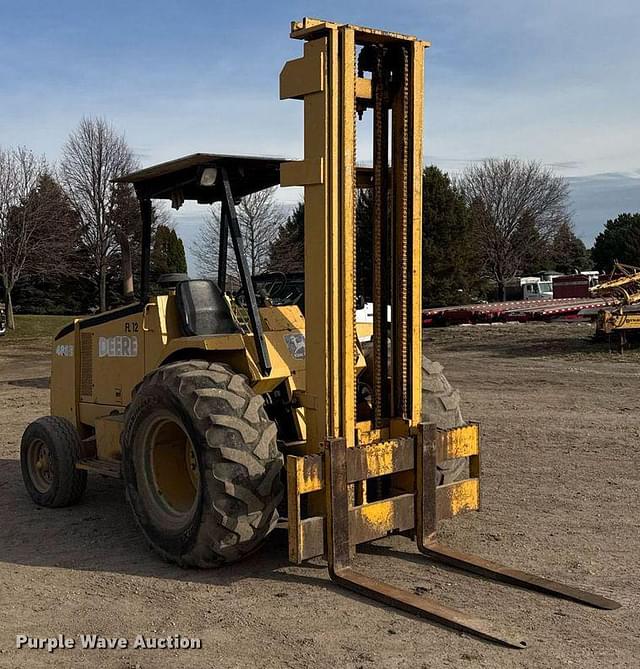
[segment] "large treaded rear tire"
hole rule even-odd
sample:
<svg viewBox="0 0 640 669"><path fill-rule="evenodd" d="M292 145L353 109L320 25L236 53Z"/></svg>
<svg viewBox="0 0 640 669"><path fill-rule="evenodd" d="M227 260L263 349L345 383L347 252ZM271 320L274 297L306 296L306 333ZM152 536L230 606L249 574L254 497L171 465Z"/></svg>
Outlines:
<svg viewBox="0 0 640 669"><path fill-rule="evenodd" d="M44 416L29 424L22 437L20 455L22 476L28 493L37 505L50 508L69 506L77 503L84 493L87 483L87 471L77 469L76 464L80 456L80 437L74 425L65 418L54 416ZM34 448L46 453L47 470L49 474L48 481L35 473L34 464Z"/></svg>
<svg viewBox="0 0 640 669"><path fill-rule="evenodd" d="M422 421L434 423L441 429L449 429L465 425L460 406L460 393L451 386L443 372L442 365L422 356ZM443 485L468 477L468 459L456 459L437 464L436 485ZM367 367L362 375L362 379L370 388L372 384L371 371L373 364L373 344L370 340L361 344Z"/></svg>
<svg viewBox="0 0 640 669"><path fill-rule="evenodd" d="M431 360L423 355L422 364L422 392L423 396L422 405L423 421L435 423L442 429L449 429L465 425L460 408L460 393L451 386L443 372L443 366L439 363Z"/></svg>
<svg viewBox="0 0 640 669"><path fill-rule="evenodd" d="M125 415L125 425L122 436L123 468L127 496L137 522L152 547L165 558L182 566L213 567L237 561L257 549L276 524L278 517L277 507L283 495L281 476L283 458L277 447L277 428L265 412L263 398L252 391L245 378L226 365L199 360L191 360L166 365L148 375L138 387ZM185 431L197 456L199 479L195 510L182 527L168 526L159 521L147 489L153 477L140 470L145 426L157 415L170 415Z"/></svg>
<svg viewBox="0 0 640 669"><path fill-rule="evenodd" d="M449 429L465 425L460 406L460 393L451 386L443 372L442 365L423 356L422 363L422 417L425 422L435 423L440 429ZM468 477L468 460L460 458L443 462L437 466L437 485L443 485Z"/></svg>

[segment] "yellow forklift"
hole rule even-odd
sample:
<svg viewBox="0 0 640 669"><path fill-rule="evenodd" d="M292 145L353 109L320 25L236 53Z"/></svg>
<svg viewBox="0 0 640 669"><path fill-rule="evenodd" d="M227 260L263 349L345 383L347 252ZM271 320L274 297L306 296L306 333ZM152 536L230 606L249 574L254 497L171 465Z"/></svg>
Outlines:
<svg viewBox="0 0 640 669"><path fill-rule="evenodd" d="M490 578L608 610L620 606L612 600L451 549L437 542L437 522L480 507L480 433L478 424L462 422L455 392L445 380L440 366L422 357L422 159L424 53L428 44L411 36L312 19L292 23L291 36L304 42L303 56L285 64L280 77L280 98L301 99L304 105L304 160L280 163L277 159L197 154L145 169L118 179L134 186L143 213L141 302L68 324L55 337L51 383L51 415L33 422L23 434L21 457L25 484L36 504L54 507L78 502L86 485L87 471L122 479L134 518L149 543L162 556L184 566L211 567L233 562L257 550L281 517L288 530L290 560L297 563L326 554L330 576L337 583L363 595L509 647L524 648L525 642L504 635L486 622L358 572L351 564L358 545L396 533L413 538L424 557ZM235 206L242 196L277 184L305 186L304 305L278 303L268 286L257 291L247 266ZM159 294L151 294L149 268L153 198L169 200L178 207L186 200L222 206L217 282L172 276L161 278ZM355 277L359 252L371 253L374 321L369 345L360 344L356 322ZM373 195L372 247L367 251L355 247L356 188L369 187ZM356 168L356 129L359 116L372 114L373 144L372 169ZM227 295L227 255L230 241L242 282L242 304Z"/></svg>

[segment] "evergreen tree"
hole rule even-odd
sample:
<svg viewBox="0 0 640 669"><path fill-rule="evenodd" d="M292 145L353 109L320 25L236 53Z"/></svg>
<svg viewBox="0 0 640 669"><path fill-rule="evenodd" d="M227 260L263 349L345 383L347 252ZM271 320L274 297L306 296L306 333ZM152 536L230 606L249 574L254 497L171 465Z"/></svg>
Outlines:
<svg viewBox="0 0 640 669"><path fill-rule="evenodd" d="M589 269L591 265L589 254L583 242L575 234L570 224L567 222L560 226L553 238L551 246L551 256L554 268L558 271L566 274L583 271Z"/></svg>
<svg viewBox="0 0 640 669"><path fill-rule="evenodd" d="M423 171L423 299L424 305L433 306L460 304L469 301L478 292L481 281L479 260L474 242L472 220L469 208L462 193L452 184L448 175L435 166L430 166Z"/></svg>
<svg viewBox="0 0 640 669"><path fill-rule="evenodd" d="M373 209L373 191L369 189L359 189L356 202L356 288L357 294L364 297L366 301L371 301L372 297L373 277L373 237L372 233Z"/></svg>
<svg viewBox="0 0 640 669"><path fill-rule="evenodd" d="M481 284L479 259L475 251L472 225L469 209L462 194L453 186L448 176L435 167L429 167L424 170L423 216L424 220L423 241L424 302L433 305L462 303L478 293ZM373 210L372 191L368 189L358 190L356 205L356 239L357 261L356 272L357 292L367 300L372 298L372 220ZM279 230L277 237L271 247L269 268L278 271L302 271L304 261L304 203L299 203Z"/></svg>
<svg viewBox="0 0 640 669"><path fill-rule="evenodd" d="M18 311L21 305L15 301L13 292L19 280L28 277L56 278L78 274L77 243L80 230L78 216L58 183L48 170L44 160L38 159L27 149L21 147L11 152L0 152L0 175L5 179L0 224L0 298L5 301L8 327L14 328L13 311L14 302ZM12 199L6 197L8 190Z"/></svg>
<svg viewBox="0 0 640 669"><path fill-rule="evenodd" d="M151 254L151 275L155 281L160 275L170 273L187 273L186 257L182 240L177 235L175 230L163 224L157 226L155 233L153 248Z"/></svg>
<svg viewBox="0 0 640 669"><path fill-rule="evenodd" d="M284 224L279 227L276 238L270 247L268 267L270 271L295 272L304 271L304 202L299 202L288 217Z"/></svg>
<svg viewBox="0 0 640 669"><path fill-rule="evenodd" d="M14 287L15 307L16 313L27 314L49 314L82 316L91 313L97 309L99 297L96 283L93 277L70 274L64 277L50 276L25 275L20 278ZM117 286L117 277L111 277L108 286ZM110 294L108 289L108 295L116 305L119 296Z"/></svg>
<svg viewBox="0 0 640 669"><path fill-rule="evenodd" d="M622 213L617 218L607 221L605 228L596 238L592 251L592 258L595 269L607 272L611 270L615 261L635 266L640 266L640 213Z"/></svg>
<svg viewBox="0 0 640 669"><path fill-rule="evenodd" d="M283 225L279 229L276 239L271 246L269 260L269 269L273 271L294 272L304 270L304 203L300 202L296 206ZM356 237L357 259L356 277L358 294L363 296L367 299L371 299L372 253L371 223L372 217L372 192L368 189L360 189L357 196L356 207Z"/></svg>

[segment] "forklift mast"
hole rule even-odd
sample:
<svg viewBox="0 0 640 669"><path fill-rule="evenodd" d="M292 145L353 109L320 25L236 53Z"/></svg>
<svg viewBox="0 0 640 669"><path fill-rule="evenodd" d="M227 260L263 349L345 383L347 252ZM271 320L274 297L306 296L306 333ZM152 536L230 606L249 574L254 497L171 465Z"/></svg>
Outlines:
<svg viewBox="0 0 640 669"><path fill-rule="evenodd" d="M448 548L437 541L437 521L480 508L480 452L479 425L472 423L445 430L422 422L421 262L423 87L425 42L406 35L306 18L292 24L291 37L304 41L304 56L286 63L280 75L280 97L304 100L304 160L280 164L281 186L305 186L305 292L306 386L302 398L307 428L305 455L287 455L289 554L294 563L326 553L331 580L357 593L512 648L525 648L525 641L506 635L485 621L356 571L351 564L357 545L392 534L404 533L414 537L419 551L429 559L490 578L602 608L617 608L616 601ZM356 243L356 119L372 109L372 230L373 361L370 420L358 420L356 402L356 367L358 352L355 330L357 252ZM469 478L436 486L436 465L456 458L469 458Z"/></svg>
<svg viewBox="0 0 640 669"><path fill-rule="evenodd" d="M286 63L280 77L280 97L304 99L304 160L281 164L281 185L303 185L305 189L305 252L306 390L304 398L309 446L318 447L328 438L343 438L348 448L366 442L366 434L403 436L421 420L421 297L422 154L424 50L430 44L408 36L310 19L292 23L291 37L304 40L304 57ZM356 357L355 312L356 258L356 119L371 109L373 116L372 193L373 197L372 248L374 329L372 425L356 424ZM386 315L391 306L391 324Z"/></svg>

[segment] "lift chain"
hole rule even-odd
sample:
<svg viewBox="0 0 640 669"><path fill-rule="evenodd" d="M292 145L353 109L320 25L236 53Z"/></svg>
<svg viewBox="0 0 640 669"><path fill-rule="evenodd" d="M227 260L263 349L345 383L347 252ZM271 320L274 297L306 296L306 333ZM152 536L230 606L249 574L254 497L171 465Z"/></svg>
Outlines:
<svg viewBox="0 0 640 669"><path fill-rule="evenodd" d="M352 122L353 124L353 133L352 172L355 188L352 205L353 206L352 231L353 236L352 243L352 265L354 269L353 294L352 296L353 312L352 324L353 332L353 338L354 374L357 376L355 369L358 357L356 317L357 304L357 282L358 278L357 261L357 203L358 199L357 178L357 96L357 76L359 69L359 64L353 80L353 96L354 102ZM358 402L357 381L354 383L355 395L354 401L356 408ZM354 61L356 47L354 43Z"/></svg>
<svg viewBox="0 0 640 669"><path fill-rule="evenodd" d="M408 366L407 333L408 271L407 254L409 222L408 201L409 157L409 55L407 47L403 45L401 49L402 57L402 88L399 117L395 121L402 124L401 156L399 161L402 168L401 180L402 198L401 220L396 223L396 233L399 237L400 255L400 266L396 268L395 284L399 287L399 291L396 295L396 310L398 325L393 332L400 341L394 342L394 347L396 358L400 363L397 370L400 377L397 382L396 415L407 418L408 414Z"/></svg>
<svg viewBox="0 0 640 669"><path fill-rule="evenodd" d="M374 308L373 348L374 352L373 387L373 420L376 427L381 426L383 418L387 413L387 395L388 353L386 305L387 301L386 278L388 282L388 273L381 267L380 259L386 257L388 217L387 205L388 149L388 125L387 110L388 106L385 63L386 49L380 45L373 48L374 58L372 77L373 83L374 127L373 196L374 206L373 219L373 284L372 288Z"/></svg>

